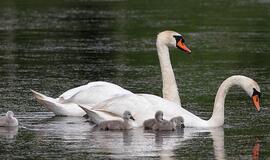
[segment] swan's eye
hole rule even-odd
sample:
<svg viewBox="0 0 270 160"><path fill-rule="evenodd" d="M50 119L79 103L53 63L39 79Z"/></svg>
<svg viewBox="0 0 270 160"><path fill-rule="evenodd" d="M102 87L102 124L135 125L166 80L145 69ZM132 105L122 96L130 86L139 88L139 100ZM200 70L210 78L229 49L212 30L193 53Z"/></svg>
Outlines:
<svg viewBox="0 0 270 160"><path fill-rule="evenodd" d="M175 35L173 36L175 39L177 44L182 38L183 40L183 37L179 35Z"/></svg>
<svg viewBox="0 0 270 160"><path fill-rule="evenodd" d="M184 36L176 35L174 37L176 41L176 45L177 47L177 43L180 41L183 43L185 43L185 39L182 37Z"/></svg>
<svg viewBox="0 0 270 160"><path fill-rule="evenodd" d="M254 88L253 87L253 92L252 96L254 96L258 95L259 99L261 97L261 93Z"/></svg>

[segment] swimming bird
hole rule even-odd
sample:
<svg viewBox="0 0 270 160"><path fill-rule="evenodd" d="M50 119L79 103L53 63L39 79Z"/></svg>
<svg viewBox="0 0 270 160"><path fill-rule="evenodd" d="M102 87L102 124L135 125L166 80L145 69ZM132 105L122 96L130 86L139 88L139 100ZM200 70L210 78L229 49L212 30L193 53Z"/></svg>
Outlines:
<svg viewBox="0 0 270 160"><path fill-rule="evenodd" d="M14 117L14 113L12 111L8 111L5 116L0 117L0 127L7 127L14 126L18 126L18 120Z"/></svg>
<svg viewBox="0 0 270 160"><path fill-rule="evenodd" d="M82 116L86 113L78 106L80 105L90 109L101 102L105 101L111 98L123 95L130 94L134 94L129 91L124 89L118 85L107 82L100 81L98 82L91 82L86 85L80 86L69 90L65 92L57 98L52 98L33 90L31 90L34 96L39 103L47 108L51 111L56 115L67 116ZM186 53L191 53L191 50L185 45L185 41L182 35L176 32L172 31L164 31L158 34L156 42L157 51L160 64L163 84L163 88L162 90L163 94L163 98L171 101L176 103L181 106L181 103L175 78L170 59L169 47L176 48L180 49ZM145 98L148 98L147 94L143 94L140 96L145 96Z"/></svg>
<svg viewBox="0 0 270 160"><path fill-rule="evenodd" d="M224 125L224 110L225 98L229 89L233 86L238 86L242 88L251 98L257 110L260 111L260 88L258 84L252 79L245 76L240 75L236 75L230 77L223 81L218 90L216 95L214 104L213 113L209 120L204 120L178 105L177 104L154 95L145 95L144 96L138 95L125 95L113 98L103 102L89 110L90 109L84 108L87 113L93 122L97 122L105 120L118 119L122 115L123 111L128 110L133 114L135 119L133 127L139 127L143 126L144 121L152 118L152 117L158 110L162 110L164 113L164 119L170 119L174 117L182 116L185 121L184 122L185 127L198 127L205 128L218 127Z"/></svg>
<svg viewBox="0 0 270 160"><path fill-rule="evenodd" d="M91 82L85 85L74 88L69 90L65 92L57 98L52 98L31 89L31 91L38 102L56 115L61 116L84 116L86 113L78 106L80 105L92 107L103 101L116 96L127 94L131 94L133 93L119 86L112 83L100 81L96 81L98 82Z"/></svg>
<svg viewBox="0 0 270 160"><path fill-rule="evenodd" d="M131 114L130 111L125 111L123 114L123 120L118 120L104 121L98 124L98 128L101 130L123 130L132 129L132 125L130 123L130 119L134 121L135 120Z"/></svg>
<svg viewBox="0 0 270 160"><path fill-rule="evenodd" d="M172 118L170 121L163 119L163 112L161 111L157 111L155 114L155 119L151 119L144 121L143 125L144 127L144 129L158 130L160 131L171 130L171 131L175 130L177 126L184 128L184 120L181 116Z"/></svg>

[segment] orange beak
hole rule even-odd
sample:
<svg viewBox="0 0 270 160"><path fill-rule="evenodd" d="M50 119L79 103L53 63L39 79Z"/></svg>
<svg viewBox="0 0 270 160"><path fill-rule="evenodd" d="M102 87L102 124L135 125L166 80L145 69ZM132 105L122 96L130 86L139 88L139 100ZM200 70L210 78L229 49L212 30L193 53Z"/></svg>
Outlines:
<svg viewBox="0 0 270 160"><path fill-rule="evenodd" d="M252 96L252 99L255 106L258 112L260 111L260 106L259 95L256 95Z"/></svg>
<svg viewBox="0 0 270 160"><path fill-rule="evenodd" d="M178 41L177 46L179 48L185 52L187 53L191 53L191 50L188 48L187 47L182 41L184 41L182 39Z"/></svg>

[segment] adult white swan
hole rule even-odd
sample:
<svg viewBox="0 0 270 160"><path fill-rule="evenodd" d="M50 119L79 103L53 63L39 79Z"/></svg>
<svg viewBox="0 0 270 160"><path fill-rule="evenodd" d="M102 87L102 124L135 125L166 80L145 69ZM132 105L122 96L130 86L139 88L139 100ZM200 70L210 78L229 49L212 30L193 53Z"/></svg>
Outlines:
<svg viewBox="0 0 270 160"><path fill-rule="evenodd" d="M128 91L117 85L107 82L98 81L96 82L92 82L69 90L65 92L57 98L52 98L42 94L33 90L31 90L35 97L37 101L51 111L56 115L65 116L83 116L86 114L85 111L80 108L79 105L85 105L90 106L88 107L94 106L103 101L115 96L128 94L132 94L132 92Z"/></svg>
<svg viewBox="0 0 270 160"><path fill-rule="evenodd" d="M33 90L31 90L38 102L46 107L57 115L68 116L82 116L86 113L77 105L87 106L90 108L105 100L121 95L132 94L130 91L126 90L119 86L111 83L105 82L93 82L67 91L57 98L52 98L44 95ZM169 51L168 47L176 47L182 50L187 53L191 52L184 43L184 39L181 34L177 33L173 31L164 31L158 34L156 43L158 55L160 63L163 83L163 97L180 105L181 105L176 82L175 78L171 64L170 58Z"/></svg>
<svg viewBox="0 0 270 160"><path fill-rule="evenodd" d="M260 89L257 83L253 80L247 77L239 75L228 77L221 85L216 95L212 117L208 120L204 120L174 103L154 95L125 95L118 97L113 98L103 102L90 110L82 106L81 106L87 113L90 117L93 122L98 123L104 120L110 120L121 119L122 111L128 110L132 113L135 120L133 127L141 127L144 121L148 119L152 118L156 111L160 110L164 112L164 119L170 119L174 117L181 116L184 118L184 125L187 127L204 127L206 128L222 126L224 123L224 108L225 98L228 91L232 86L236 85L241 87L252 99L257 110L260 111L260 106L259 102L260 94Z"/></svg>

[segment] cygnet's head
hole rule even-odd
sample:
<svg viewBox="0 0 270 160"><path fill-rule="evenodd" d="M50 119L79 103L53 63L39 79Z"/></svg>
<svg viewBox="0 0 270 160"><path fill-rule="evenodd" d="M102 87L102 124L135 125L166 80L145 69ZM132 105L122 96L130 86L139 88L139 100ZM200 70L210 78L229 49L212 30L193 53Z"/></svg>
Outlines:
<svg viewBox="0 0 270 160"><path fill-rule="evenodd" d="M12 111L8 111L6 114L6 117L9 118L13 118L14 117L14 113Z"/></svg>
<svg viewBox="0 0 270 160"><path fill-rule="evenodd" d="M183 117L179 116L180 117L176 118L177 121L181 123L184 123L184 121Z"/></svg>
<svg viewBox="0 0 270 160"><path fill-rule="evenodd" d="M157 111L155 114L155 119L159 122L163 121L163 112L161 111Z"/></svg>
<svg viewBox="0 0 270 160"><path fill-rule="evenodd" d="M165 45L169 47L179 48L180 49L186 53L191 53L191 50L185 45L185 41L182 35L174 31L162 31L164 32L160 32L157 36L157 43L156 41L157 46L161 45Z"/></svg>
<svg viewBox="0 0 270 160"><path fill-rule="evenodd" d="M125 111L123 114L123 118L127 120L131 119L131 120L135 121L134 117L131 115L130 111Z"/></svg>
<svg viewBox="0 0 270 160"><path fill-rule="evenodd" d="M178 116L180 117L176 117L171 120L172 122L176 124L176 126L181 126L179 127L184 128L185 127L184 122L184 120L182 116Z"/></svg>

